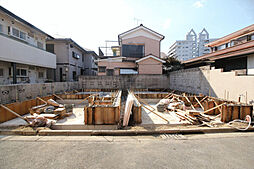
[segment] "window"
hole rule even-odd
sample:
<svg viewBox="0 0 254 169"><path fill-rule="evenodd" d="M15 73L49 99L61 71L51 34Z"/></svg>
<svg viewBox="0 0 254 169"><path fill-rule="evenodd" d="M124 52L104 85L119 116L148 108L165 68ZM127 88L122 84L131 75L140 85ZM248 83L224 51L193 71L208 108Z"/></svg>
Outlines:
<svg viewBox="0 0 254 169"><path fill-rule="evenodd" d="M12 28L12 35L23 40L26 40L26 33L19 30L15 28Z"/></svg>
<svg viewBox="0 0 254 169"><path fill-rule="evenodd" d="M43 43L39 42L38 40L37 43L37 47L41 49L43 49Z"/></svg>
<svg viewBox="0 0 254 169"><path fill-rule="evenodd" d="M224 44L219 46L218 45L218 50L221 50L226 48L226 45Z"/></svg>
<svg viewBox="0 0 254 169"><path fill-rule="evenodd" d="M106 75L109 76L113 76L114 74L114 69L107 69Z"/></svg>
<svg viewBox="0 0 254 169"><path fill-rule="evenodd" d="M80 55L79 55L73 51L72 52L72 57L76 58L74 59L79 59L80 57Z"/></svg>
<svg viewBox="0 0 254 169"><path fill-rule="evenodd" d="M24 40L26 40L26 33L22 32L21 30L20 33L20 38Z"/></svg>
<svg viewBox="0 0 254 169"><path fill-rule="evenodd" d="M19 68L18 69L17 67L16 72L17 77L26 77L27 75L27 69Z"/></svg>
<svg viewBox="0 0 254 169"><path fill-rule="evenodd" d="M54 44L46 44L46 51L51 52L49 53L54 53Z"/></svg>
<svg viewBox="0 0 254 169"><path fill-rule="evenodd" d="M76 81L77 81L77 78L76 71L73 71L73 80Z"/></svg>
<svg viewBox="0 0 254 169"><path fill-rule="evenodd" d="M3 71L2 67L1 69L0 67L0 77L3 77L4 76Z"/></svg>
<svg viewBox="0 0 254 169"><path fill-rule="evenodd" d="M131 57L135 57L139 58L144 56L144 45L122 45L122 56Z"/></svg>
<svg viewBox="0 0 254 169"><path fill-rule="evenodd" d="M82 54L82 62L84 62L84 54Z"/></svg>
<svg viewBox="0 0 254 169"><path fill-rule="evenodd" d="M20 72L21 76L27 76L27 70L23 69L20 69Z"/></svg>
<svg viewBox="0 0 254 169"><path fill-rule="evenodd" d="M18 30L14 28L12 28L12 35L17 36L15 37L19 37L19 30Z"/></svg>
<svg viewBox="0 0 254 169"><path fill-rule="evenodd" d="M44 73L43 72L39 72L38 75L39 78L44 78Z"/></svg>
<svg viewBox="0 0 254 169"><path fill-rule="evenodd" d="M252 37L249 39L254 40L254 34L250 36Z"/></svg>
<svg viewBox="0 0 254 169"><path fill-rule="evenodd" d="M3 32L3 27L0 23L0 32Z"/></svg>
<svg viewBox="0 0 254 169"><path fill-rule="evenodd" d="M99 66L99 72L106 72L106 67L104 66Z"/></svg>

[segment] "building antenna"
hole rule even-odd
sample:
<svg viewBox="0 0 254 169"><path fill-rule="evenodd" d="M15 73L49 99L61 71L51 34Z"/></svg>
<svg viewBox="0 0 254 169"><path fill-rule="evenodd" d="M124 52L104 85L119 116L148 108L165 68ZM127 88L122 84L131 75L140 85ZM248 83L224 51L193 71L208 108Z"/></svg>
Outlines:
<svg viewBox="0 0 254 169"><path fill-rule="evenodd" d="M140 22L141 24L142 22L142 20L138 18L134 17L133 21L134 19L134 24L138 26Z"/></svg>

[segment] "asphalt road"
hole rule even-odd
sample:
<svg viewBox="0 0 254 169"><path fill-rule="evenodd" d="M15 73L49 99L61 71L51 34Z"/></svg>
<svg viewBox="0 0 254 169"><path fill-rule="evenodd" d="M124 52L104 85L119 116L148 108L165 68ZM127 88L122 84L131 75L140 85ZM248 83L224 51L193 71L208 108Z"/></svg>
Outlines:
<svg viewBox="0 0 254 169"><path fill-rule="evenodd" d="M61 168L71 169L84 168L138 168L151 169L166 168L181 169L188 168L195 169L212 168L221 169L233 168L254 169L254 133L229 133L227 134L184 135L186 136L178 135L142 136L121 136L123 137L103 136L51 136L46 137L40 136L0 136L0 169L11 168L20 169L37 168L47 169L50 168L54 169Z"/></svg>

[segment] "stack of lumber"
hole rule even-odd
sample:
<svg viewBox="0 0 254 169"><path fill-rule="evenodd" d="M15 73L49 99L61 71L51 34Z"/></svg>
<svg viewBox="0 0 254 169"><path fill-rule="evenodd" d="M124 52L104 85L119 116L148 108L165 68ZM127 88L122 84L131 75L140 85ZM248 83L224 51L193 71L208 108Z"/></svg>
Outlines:
<svg viewBox="0 0 254 169"><path fill-rule="evenodd" d="M38 99L44 103L44 104L32 107L31 109L30 107L30 114L33 115L35 114L35 116L40 115L48 119L59 119L63 118L72 114L72 111L71 113L67 113L66 108L65 109L64 105L58 103L54 100L52 99L48 99L50 100L45 101L40 98L36 98Z"/></svg>

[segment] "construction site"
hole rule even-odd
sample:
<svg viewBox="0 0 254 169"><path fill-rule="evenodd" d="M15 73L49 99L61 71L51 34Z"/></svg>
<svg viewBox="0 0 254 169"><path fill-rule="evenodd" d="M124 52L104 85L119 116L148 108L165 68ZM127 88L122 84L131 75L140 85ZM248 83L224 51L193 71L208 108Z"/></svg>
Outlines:
<svg viewBox="0 0 254 169"><path fill-rule="evenodd" d="M0 124L1 134L36 135L136 135L158 134L167 133L182 133L225 132L252 130L253 105L239 101L224 99L202 94L196 94L164 88L166 86L157 85L151 82L144 84L152 88L142 88L143 86L132 88L135 84L133 80L128 88L124 89L128 83L118 83L119 81L111 82L116 85L110 89L105 86L101 89L93 89L89 86L89 90L81 87L87 85L88 81L83 81L81 77L79 83L73 84L73 89L68 85L63 89L56 91L56 86L51 85L45 86L33 94L32 99L23 98L22 91L20 95L15 95L16 100L8 101L7 97L4 101L13 103L1 104L0 111ZM34 86L23 86L23 92ZM15 90L19 91L21 85L17 85ZM88 82L96 87L95 82Z"/></svg>

